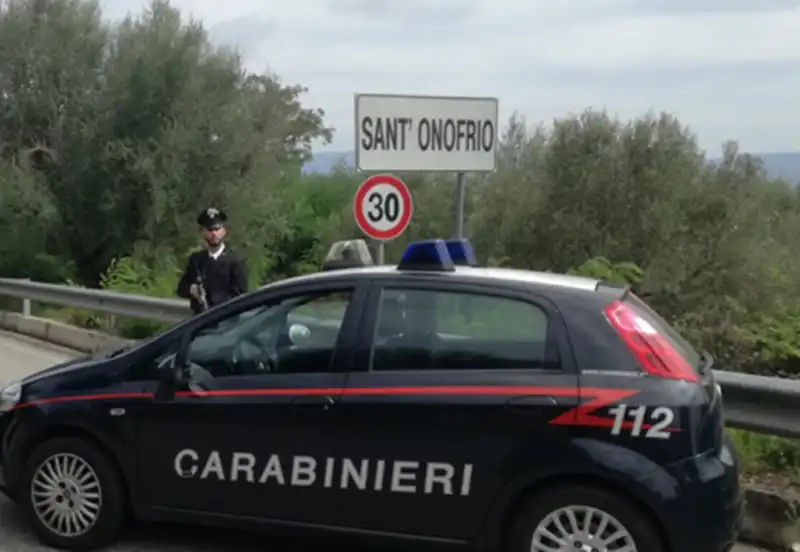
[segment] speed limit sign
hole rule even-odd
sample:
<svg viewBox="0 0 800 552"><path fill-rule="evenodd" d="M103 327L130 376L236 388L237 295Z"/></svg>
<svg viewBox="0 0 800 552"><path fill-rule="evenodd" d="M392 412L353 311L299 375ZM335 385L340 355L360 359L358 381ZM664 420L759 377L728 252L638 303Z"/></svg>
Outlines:
<svg viewBox="0 0 800 552"><path fill-rule="evenodd" d="M400 179L387 174L373 176L364 181L359 188L354 199L354 217L361 230L368 236L376 240L392 240L401 234L407 227L410 221L412 213L412 204L410 192L404 183Z"/></svg>

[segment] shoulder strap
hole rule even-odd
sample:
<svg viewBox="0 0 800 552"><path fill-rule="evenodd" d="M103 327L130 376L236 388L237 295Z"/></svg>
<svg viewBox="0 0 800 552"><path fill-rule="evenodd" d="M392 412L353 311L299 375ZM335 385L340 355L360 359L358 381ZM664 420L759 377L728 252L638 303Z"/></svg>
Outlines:
<svg viewBox="0 0 800 552"><path fill-rule="evenodd" d="M204 278L207 270L207 263L209 255L207 250L201 250L196 252L193 256L193 260L194 268L198 275L202 278Z"/></svg>

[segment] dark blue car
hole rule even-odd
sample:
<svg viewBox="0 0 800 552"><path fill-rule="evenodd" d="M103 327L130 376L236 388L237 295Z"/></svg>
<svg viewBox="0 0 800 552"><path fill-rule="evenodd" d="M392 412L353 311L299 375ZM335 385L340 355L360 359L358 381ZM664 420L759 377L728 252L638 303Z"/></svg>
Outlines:
<svg viewBox="0 0 800 552"><path fill-rule="evenodd" d="M513 552L728 552L733 545L741 505L738 465L723 428L722 397L711 370L714 359L697 351L629 289L581 277L477 266L467 241L412 243L398 266L371 266L363 241L347 244L358 254L330 259L329 270L272 284L209 310L129 349L61 364L6 387L0 395L0 488L28 514L44 544L71 550L98 548L117 539L128 518L298 532L331 532L418 545L428 543Z"/></svg>

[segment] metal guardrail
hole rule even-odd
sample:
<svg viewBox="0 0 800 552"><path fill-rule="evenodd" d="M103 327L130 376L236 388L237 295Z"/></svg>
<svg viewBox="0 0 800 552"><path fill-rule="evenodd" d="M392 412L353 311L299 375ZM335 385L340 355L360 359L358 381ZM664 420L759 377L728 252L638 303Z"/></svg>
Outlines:
<svg viewBox="0 0 800 552"><path fill-rule="evenodd" d="M800 380L791 380L725 371L714 371L715 376L722 389L727 426L776 436L800 438ZM143 296L107 291L13 279L0 279L0 295L22 298L27 306L23 309L26 315L30 314L29 301L98 311L124 317L130 317L162 322L173 323L183 320L191 314L186 301Z"/></svg>
<svg viewBox="0 0 800 552"><path fill-rule="evenodd" d="M714 370L714 374L723 391L723 401L726 423L730 427L738 428L780 437L800 438L800 381L735 372Z"/></svg>
<svg viewBox="0 0 800 552"><path fill-rule="evenodd" d="M159 298L72 286L43 283L17 279L0 279L0 295L15 297L25 300L97 311L125 317L130 317L153 321L174 323L185 319L192 314L187 301ZM25 314L29 314L29 307L24 307Z"/></svg>

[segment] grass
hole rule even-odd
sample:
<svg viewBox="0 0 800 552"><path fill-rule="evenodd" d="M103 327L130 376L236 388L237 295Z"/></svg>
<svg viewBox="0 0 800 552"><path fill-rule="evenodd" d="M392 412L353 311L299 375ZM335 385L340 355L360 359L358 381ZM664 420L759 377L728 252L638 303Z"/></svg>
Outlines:
<svg viewBox="0 0 800 552"><path fill-rule="evenodd" d="M760 481L771 487L781 483L800 487L800 440L776 437L740 430L728 429L740 457L742 469L746 479L756 482Z"/></svg>

